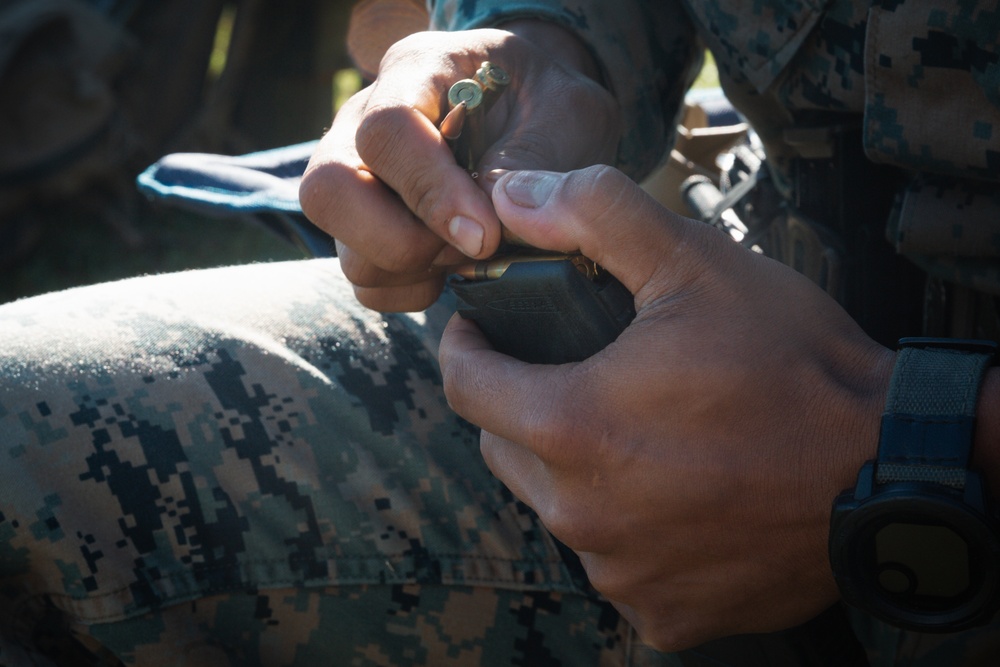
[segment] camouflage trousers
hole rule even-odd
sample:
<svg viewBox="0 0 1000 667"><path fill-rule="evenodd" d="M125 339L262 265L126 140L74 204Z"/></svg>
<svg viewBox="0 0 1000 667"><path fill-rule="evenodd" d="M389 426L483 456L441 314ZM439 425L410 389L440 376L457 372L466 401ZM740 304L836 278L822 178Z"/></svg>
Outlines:
<svg viewBox="0 0 1000 667"><path fill-rule="evenodd" d="M436 361L436 341L453 308L446 298L423 314L381 315L358 306L336 260L321 259L149 277L68 291L0 306L0 665L539 665L675 665L679 659L644 648L610 604L592 591L534 515L489 473L478 452L478 431L448 410ZM956 664L955 638L937 640L862 621L857 627L874 665ZM978 631L965 645L976 655L997 657L997 626Z"/></svg>
<svg viewBox="0 0 1000 667"><path fill-rule="evenodd" d="M641 646L612 607L577 578L533 513L491 476L479 454L477 430L447 409L436 360L436 340L451 311L444 301L423 314L383 316L358 306L336 260L310 260L157 276L84 288L8 304L0 312L0 664L275 665L608 665L661 663L666 659Z"/></svg>

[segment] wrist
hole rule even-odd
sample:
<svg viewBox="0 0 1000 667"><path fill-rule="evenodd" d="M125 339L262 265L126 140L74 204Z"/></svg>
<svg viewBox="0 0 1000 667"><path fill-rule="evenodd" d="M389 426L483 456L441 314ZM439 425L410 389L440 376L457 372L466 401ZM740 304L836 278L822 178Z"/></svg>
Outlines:
<svg viewBox="0 0 1000 667"><path fill-rule="evenodd" d="M913 338L901 340L883 415L877 458L863 466L856 485L838 496L831 519L830 544L831 567L845 601L893 625L917 631L956 631L989 621L1000 605L1000 573L995 565L1000 557L1000 533L980 474L969 468L994 466L997 376L989 367L994 360L996 346L986 341L951 339ZM977 457L973 446L976 441L987 443Z"/></svg>
<svg viewBox="0 0 1000 667"><path fill-rule="evenodd" d="M1000 366L988 370L983 380L977 404L977 414L973 450L973 464L981 471L987 482L991 494L995 500L1000 490Z"/></svg>
<svg viewBox="0 0 1000 667"><path fill-rule="evenodd" d="M842 411L835 413L834 421L822 425L827 432L835 434L840 446L830 448L831 455L837 457L831 478L822 481L828 484L831 498L844 489L853 486L862 465L876 457L879 443L880 426L895 362L896 352L880 345L873 345L871 349L858 357L857 367L864 370L853 377L851 400Z"/></svg>

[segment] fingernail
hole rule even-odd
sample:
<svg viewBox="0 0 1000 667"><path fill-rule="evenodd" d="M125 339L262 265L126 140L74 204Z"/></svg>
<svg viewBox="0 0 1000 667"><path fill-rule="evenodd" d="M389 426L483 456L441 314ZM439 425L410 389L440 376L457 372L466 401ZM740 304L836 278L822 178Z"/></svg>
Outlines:
<svg viewBox="0 0 1000 667"><path fill-rule="evenodd" d="M518 206L529 208L538 208L544 205L557 185L560 179L558 175L550 172L541 172L523 171L516 173L504 183L504 190L509 199Z"/></svg>
<svg viewBox="0 0 1000 667"><path fill-rule="evenodd" d="M448 230L454 245L460 249L463 253L471 257L478 255L482 249L484 234L483 228L478 224L472 220L461 216L456 216L449 221Z"/></svg>

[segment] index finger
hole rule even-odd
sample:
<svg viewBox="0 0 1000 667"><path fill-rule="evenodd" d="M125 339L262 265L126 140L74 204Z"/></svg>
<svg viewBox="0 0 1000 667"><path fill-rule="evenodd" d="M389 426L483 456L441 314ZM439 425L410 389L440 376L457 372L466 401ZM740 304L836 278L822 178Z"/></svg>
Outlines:
<svg viewBox="0 0 1000 667"><path fill-rule="evenodd" d="M582 389L574 384L577 364L549 365L529 364L495 351L474 323L455 314L442 335L439 354L445 393L451 407L461 416L485 430L507 440L524 445L540 458L547 461L557 458L564 449L558 444L574 433L581 425L573 422L564 408Z"/></svg>
<svg viewBox="0 0 1000 667"><path fill-rule="evenodd" d="M375 85L357 129L355 140L359 156L364 163L378 178L399 195L408 208L434 233L471 257L482 258L491 254L499 243L500 225L489 197L456 161L451 148L435 125L443 115L441 99L446 91L430 87L414 90L408 71L389 70ZM432 81L431 86L440 85Z"/></svg>
<svg viewBox="0 0 1000 667"><path fill-rule="evenodd" d="M358 156L354 136L369 94L367 88L353 97L340 109L329 132L322 138L301 180L299 194L303 211L309 219L339 241L387 272L394 273L426 272L445 246L445 242L417 219L396 194L377 178Z"/></svg>

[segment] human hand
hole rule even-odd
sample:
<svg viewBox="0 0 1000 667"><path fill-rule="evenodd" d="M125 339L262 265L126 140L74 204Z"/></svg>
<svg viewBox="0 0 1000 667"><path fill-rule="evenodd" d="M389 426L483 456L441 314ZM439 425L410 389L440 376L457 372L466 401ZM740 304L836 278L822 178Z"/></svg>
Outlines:
<svg viewBox="0 0 1000 667"><path fill-rule="evenodd" d="M622 174L610 168L595 167L567 174L515 172L500 176L492 194L498 216L512 231L539 248L581 252L609 270L635 295L637 317L613 344L584 362L555 366L526 364L492 350L475 325L455 316L439 346L446 395L457 413L482 427L482 452L489 467L520 498L534 508L547 528L580 556L594 586L609 598L649 644L664 650L680 650L718 637L792 627L812 618L839 598L826 553L830 514L835 495L854 484L858 469L876 451L880 416L894 354L870 340L832 299L795 271L737 245L710 226L684 219L657 205Z"/></svg>
<svg viewBox="0 0 1000 667"><path fill-rule="evenodd" d="M337 115L304 174L299 192L305 215L335 238L343 271L354 285L356 295L364 305L383 311L420 310L432 304L442 288L446 268L468 257L484 258L496 251L501 231L489 197L492 181L488 176L474 181L457 163L436 127L448 110L446 96L451 83L471 76L486 59L506 69L513 81L486 118L485 128L490 146L481 158L479 173L487 174L497 168L540 168L565 170L613 160L621 128L612 95L593 80L598 75L589 55L573 35L552 24L519 20L502 30L418 33L399 42L384 56L376 82L353 97Z"/></svg>

